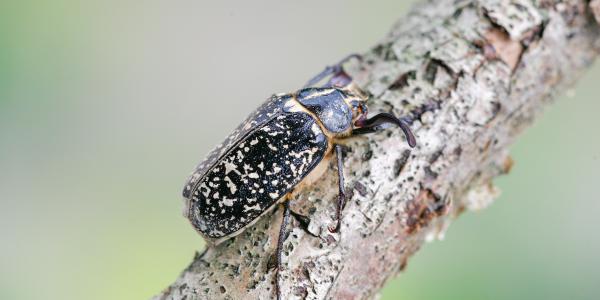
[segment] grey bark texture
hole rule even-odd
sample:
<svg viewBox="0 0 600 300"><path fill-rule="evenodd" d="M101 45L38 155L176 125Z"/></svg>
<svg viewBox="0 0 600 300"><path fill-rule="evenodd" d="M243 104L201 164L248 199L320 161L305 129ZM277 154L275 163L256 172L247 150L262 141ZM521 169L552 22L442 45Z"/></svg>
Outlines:
<svg viewBox="0 0 600 300"><path fill-rule="evenodd" d="M508 172L513 164L507 148L558 93L571 85L600 52L600 1L573 0L569 1L483 0L476 1L440 0L422 2L393 26L389 35L364 55L364 61L351 63L348 70L361 88L373 95L369 103L371 111L391 111L397 115L407 115L426 106L437 108L420 116L412 126L419 143L415 149L409 149L398 129L392 129L364 138L350 140L344 167L349 200L344 210L341 231L335 234L327 229L334 224L337 176L334 162L318 183L298 194L292 202L292 209L310 217L309 234L293 221L284 244L284 267L281 283L285 299L374 299L387 280L404 269L410 256L426 242L440 238L453 218L465 211L485 208L499 193L491 181L497 176ZM282 211L278 208L237 237L197 255L176 281L154 299L271 299L275 297L275 271L272 267Z"/></svg>

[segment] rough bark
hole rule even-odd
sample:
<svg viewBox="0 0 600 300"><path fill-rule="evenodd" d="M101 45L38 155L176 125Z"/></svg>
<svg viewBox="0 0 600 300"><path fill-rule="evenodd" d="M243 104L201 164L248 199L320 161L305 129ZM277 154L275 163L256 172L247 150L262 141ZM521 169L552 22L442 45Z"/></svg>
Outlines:
<svg viewBox="0 0 600 300"><path fill-rule="evenodd" d="M337 179L333 162L320 182L298 195L291 208L310 216L309 234L294 222L284 245L283 295L291 299L362 299L374 297L388 279L404 269L409 257L427 241L436 239L443 235L451 220L466 210L480 209L488 206L499 193L492 183L493 178L510 170L512 163L507 148L557 94L571 85L600 52L600 27L593 17L598 17L597 1L572 0L568 1L485 0L475 1L444 0L423 2L392 27L391 33L365 55L365 60L351 65L349 70L361 87L373 95L370 105L371 111L392 111L398 115L405 115L427 106L437 108L420 116L412 126L418 138L418 147L410 150L397 129L365 138L357 138L350 142L344 165L350 199L345 207L340 234L332 234L328 229L334 222ZM154 299L270 299L274 297L275 270L271 268L282 211L275 210L238 237L197 255L191 264L171 286Z"/></svg>

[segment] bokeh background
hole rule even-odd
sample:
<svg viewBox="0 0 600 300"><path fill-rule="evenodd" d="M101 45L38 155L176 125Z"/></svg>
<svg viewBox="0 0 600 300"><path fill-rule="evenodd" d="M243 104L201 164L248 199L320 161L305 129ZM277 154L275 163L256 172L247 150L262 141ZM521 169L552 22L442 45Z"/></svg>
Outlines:
<svg viewBox="0 0 600 300"><path fill-rule="evenodd" d="M348 53L365 51L384 35L395 19L405 13L412 1L287 1L202 1L64 0L46 1L11 0L0 2L0 299L147 299L171 283L204 243L181 215L180 189L192 167L254 108L272 93L294 90L315 73ZM444 241L426 245L410 262L406 273L388 283L382 299L597 299L600 294L600 198L596 189L600 183L599 96L600 64L596 64L585 77L542 116L511 150L517 163L511 174L496 181L504 193L488 210L464 215L452 225Z"/></svg>

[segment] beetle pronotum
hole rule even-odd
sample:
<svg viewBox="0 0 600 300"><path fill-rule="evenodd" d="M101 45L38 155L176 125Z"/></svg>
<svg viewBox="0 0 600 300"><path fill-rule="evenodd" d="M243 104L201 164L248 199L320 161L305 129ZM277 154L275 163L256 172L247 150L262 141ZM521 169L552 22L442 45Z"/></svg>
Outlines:
<svg viewBox="0 0 600 300"><path fill-rule="evenodd" d="M380 125L391 123L399 126L403 131L411 148L417 144L409 126L408 119L400 119L388 113L380 113L368 119L365 93L359 89L341 67L344 62L357 55L352 55L311 79L304 88L294 93L274 95L255 111L231 134L199 164L188 180L182 192L187 204L184 213L196 230L211 244L217 244L240 233L279 203L283 204L284 210L277 248L277 273L281 268L281 251L290 215L289 196L301 186L306 186L308 180L319 177L329 163L328 158L335 155L337 161L339 181L339 192L335 226L329 228L333 232L339 230L342 211L345 201L342 153L341 141L352 136L377 132L384 128ZM322 87L311 87L331 75L331 79ZM276 276L277 298L280 298L279 275Z"/></svg>

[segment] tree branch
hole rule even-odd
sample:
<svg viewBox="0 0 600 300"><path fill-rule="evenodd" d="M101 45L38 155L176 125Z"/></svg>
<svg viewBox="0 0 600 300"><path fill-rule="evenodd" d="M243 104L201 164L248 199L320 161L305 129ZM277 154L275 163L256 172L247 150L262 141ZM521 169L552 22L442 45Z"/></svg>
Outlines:
<svg viewBox="0 0 600 300"><path fill-rule="evenodd" d="M492 183L493 178L510 170L512 162L508 154L508 146L535 118L556 94L572 84L600 52L600 27L593 18L598 16L598 1L574 0L567 1L539 0L533 4L527 0L497 1L488 0L472 1L441 0L424 2L414 8L410 14L394 25L389 35L366 54L363 62L350 65L349 71L360 86L374 96L370 104L371 111L392 111L398 115L411 114L425 106L437 108L421 115L412 126L417 136L418 147L411 151L396 128L367 138L356 138L350 142L345 164L349 201L344 211L340 234L331 234L327 228L334 223L337 189L334 163L318 184L296 196L291 208L310 216L309 234L294 223L284 245L283 294L292 299L361 299L373 297L390 277L403 270L409 257L426 241L442 236L452 218L467 210L485 208L499 193ZM191 264L171 286L154 299L270 299L274 297L275 271L268 264L275 252L282 210L275 210L239 236L196 256Z"/></svg>

